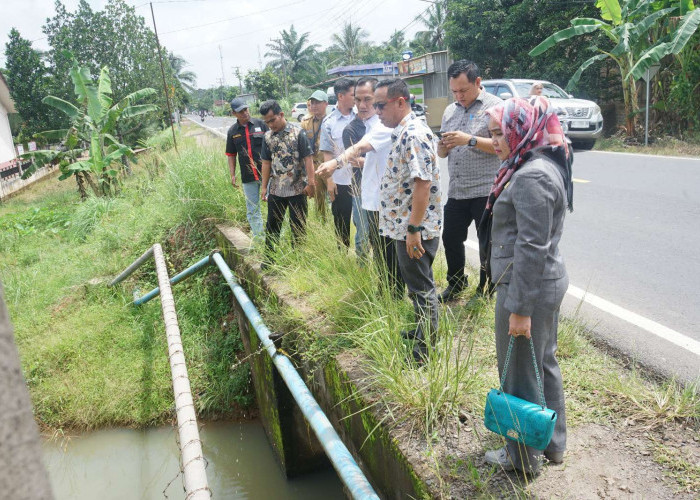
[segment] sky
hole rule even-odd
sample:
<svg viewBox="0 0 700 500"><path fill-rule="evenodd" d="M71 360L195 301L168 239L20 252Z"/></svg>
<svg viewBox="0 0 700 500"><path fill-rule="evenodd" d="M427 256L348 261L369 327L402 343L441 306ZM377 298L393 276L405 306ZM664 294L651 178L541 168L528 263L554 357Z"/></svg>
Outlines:
<svg viewBox="0 0 700 500"><path fill-rule="evenodd" d="M239 67L242 75L251 69L259 69L266 61L267 43L293 24L298 33L309 32L309 41L325 48L331 45L332 34L339 33L346 20L359 25L369 33L369 40L378 43L387 40L395 29L403 30L408 41L423 27L413 19L432 5L424 0L160 0L153 3L160 42L169 50L182 57L190 64L187 68L197 74L197 86L201 88L216 86L222 77L227 85L238 85L234 67ZM2 0L4 14L0 19L0 36L1 43L0 68L5 64L4 50L12 27L17 28L23 37L33 41L33 48L46 51L49 47L41 29L47 18L54 16L54 0ZM152 27L150 8L146 0L127 0L129 4L136 7L136 12L147 20L147 26ZM106 0L88 0L94 10L103 10ZM78 0L62 0L70 12L77 10Z"/></svg>

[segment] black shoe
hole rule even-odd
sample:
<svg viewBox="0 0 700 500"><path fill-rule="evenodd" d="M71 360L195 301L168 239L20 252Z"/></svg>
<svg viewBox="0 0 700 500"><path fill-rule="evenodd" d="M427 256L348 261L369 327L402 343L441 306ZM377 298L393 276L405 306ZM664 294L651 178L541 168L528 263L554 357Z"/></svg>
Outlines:
<svg viewBox="0 0 700 500"><path fill-rule="evenodd" d="M447 288L439 296L439 302L442 303L448 302L456 299L458 295L462 292L467 285L467 281L466 276L463 281L448 284Z"/></svg>
<svg viewBox="0 0 700 500"><path fill-rule="evenodd" d="M489 285L485 285L480 283L477 287L476 289L476 293L477 295L481 295L488 298L492 296L494 294L495 290L495 285L492 283L487 284Z"/></svg>
<svg viewBox="0 0 700 500"><path fill-rule="evenodd" d="M419 367L424 365L427 360L428 355L427 348L423 345L417 345L412 349L412 357L415 362Z"/></svg>
<svg viewBox="0 0 700 500"><path fill-rule="evenodd" d="M415 329L412 329L408 330L401 330L400 334L403 339L408 340L413 340L416 338L417 334L417 330Z"/></svg>

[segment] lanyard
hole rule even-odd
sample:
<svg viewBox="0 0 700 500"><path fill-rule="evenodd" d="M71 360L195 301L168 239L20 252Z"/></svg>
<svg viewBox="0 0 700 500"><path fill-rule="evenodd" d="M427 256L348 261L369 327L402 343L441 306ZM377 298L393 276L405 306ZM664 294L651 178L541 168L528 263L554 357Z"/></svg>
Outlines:
<svg viewBox="0 0 700 500"><path fill-rule="evenodd" d="M251 144L249 128L249 124L246 124L245 133L249 159L255 181L259 180L258 172L254 161Z"/></svg>

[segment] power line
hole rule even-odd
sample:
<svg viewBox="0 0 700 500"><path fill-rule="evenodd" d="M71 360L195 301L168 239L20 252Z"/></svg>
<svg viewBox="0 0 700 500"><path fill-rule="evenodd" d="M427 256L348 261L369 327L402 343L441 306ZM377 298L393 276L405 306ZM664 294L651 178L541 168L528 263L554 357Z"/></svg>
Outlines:
<svg viewBox="0 0 700 500"><path fill-rule="evenodd" d="M237 20L244 18L249 17L284 8L306 2L308 0L299 0L294 2L260 11L235 17L224 19L202 24L185 27L165 32L160 35L164 35L209 26L216 24Z"/></svg>
<svg viewBox="0 0 700 500"><path fill-rule="evenodd" d="M233 36L211 41L196 45L187 47L174 49L174 51L183 51L201 47L245 36L253 34L257 34L261 32L260 28L255 30L243 33L239 33ZM288 20L282 23L275 25L269 27L274 28L281 26L285 26L290 24L297 20L314 16L318 13L316 13L304 16L291 20ZM326 9L326 11L322 11L323 13L331 9Z"/></svg>

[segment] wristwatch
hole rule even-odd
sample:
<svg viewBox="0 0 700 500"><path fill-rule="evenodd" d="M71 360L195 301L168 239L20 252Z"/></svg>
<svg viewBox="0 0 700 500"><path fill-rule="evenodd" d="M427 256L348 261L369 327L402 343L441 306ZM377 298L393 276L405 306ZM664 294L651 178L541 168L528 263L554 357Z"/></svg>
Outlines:
<svg viewBox="0 0 700 500"><path fill-rule="evenodd" d="M417 233L425 229L424 226L416 226L409 224L408 223L407 229L408 233L415 234L413 233Z"/></svg>
<svg viewBox="0 0 700 500"><path fill-rule="evenodd" d="M467 145L471 148L475 147L477 144L477 137L472 135Z"/></svg>

